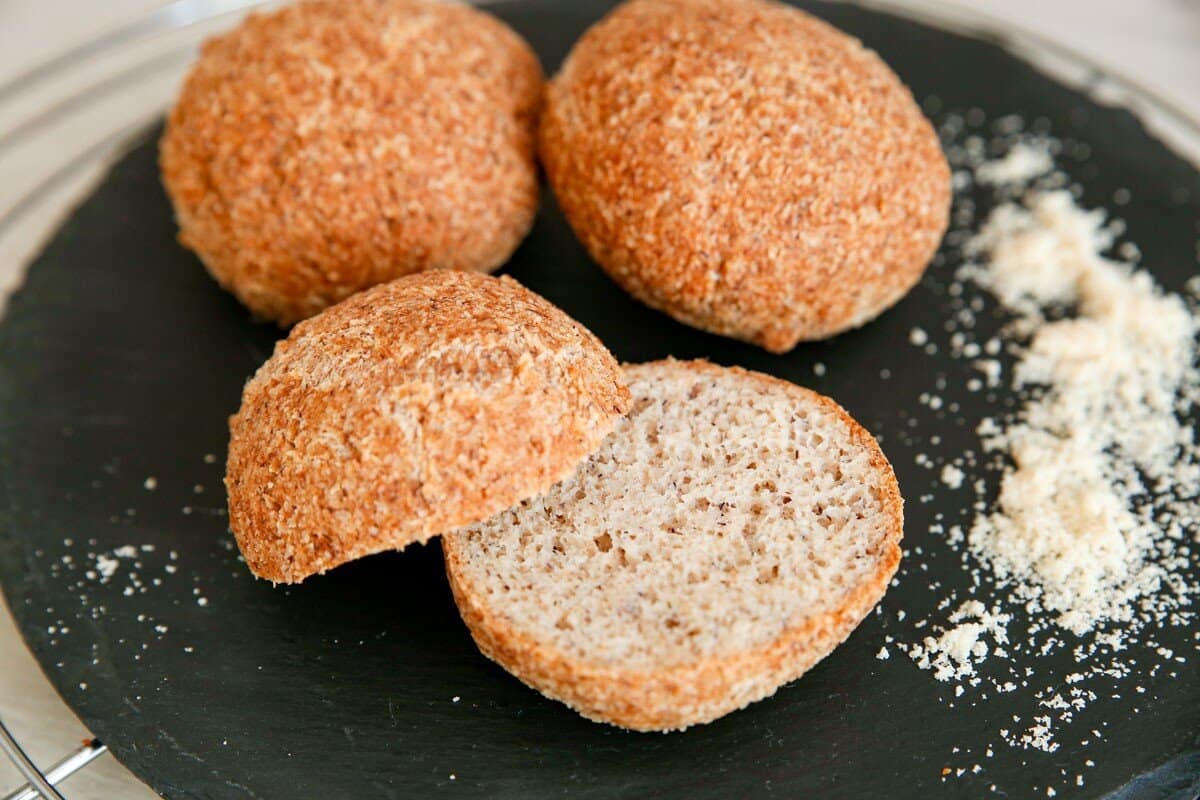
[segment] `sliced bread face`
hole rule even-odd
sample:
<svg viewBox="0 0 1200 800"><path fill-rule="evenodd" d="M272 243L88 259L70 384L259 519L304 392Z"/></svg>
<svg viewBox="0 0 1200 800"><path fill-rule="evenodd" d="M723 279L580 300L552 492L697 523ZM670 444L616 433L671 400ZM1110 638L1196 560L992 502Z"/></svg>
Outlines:
<svg viewBox="0 0 1200 800"><path fill-rule="evenodd" d="M892 470L873 438L833 401L795 385L760 374L698 362L663 361L625 368L633 403L631 412L576 473L544 493L484 522L442 537L447 572L460 612L482 651L530 686L594 719L637 730L670 730L710 721L768 695L803 673L842 641L882 596L901 558L902 502Z"/></svg>

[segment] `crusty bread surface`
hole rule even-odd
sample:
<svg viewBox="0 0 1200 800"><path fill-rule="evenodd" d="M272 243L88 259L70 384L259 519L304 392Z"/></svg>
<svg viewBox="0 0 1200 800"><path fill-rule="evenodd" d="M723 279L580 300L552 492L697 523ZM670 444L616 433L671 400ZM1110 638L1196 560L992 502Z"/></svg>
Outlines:
<svg viewBox="0 0 1200 800"><path fill-rule="evenodd" d="M629 0L585 33L549 85L539 132L539 151L551 185L571 226L597 262L620 285L643 302L691 326L749 341L777 353L863 324L899 300L918 281L946 229L951 194L949 169L934 131L901 81L874 52L820 20L771 0Z"/></svg>
<svg viewBox="0 0 1200 800"><path fill-rule="evenodd" d="M185 81L161 142L161 173L176 213L182 243L194 251L217 281L259 316L289 325L371 285L432 267L490 272L505 262L531 227L539 200L534 137L543 79L537 57L517 34L492 16L463 4L413 0L305 0L270 12L253 14L236 28L207 42Z"/></svg>
<svg viewBox="0 0 1200 800"><path fill-rule="evenodd" d="M593 719L636 730L673 730L707 722L774 693L779 686L800 676L841 642L880 599L899 563L903 505L892 469L872 437L829 398L761 374L699 362L664 361L625 368L633 406L601 446L574 474L544 493L490 519L441 537L448 577L461 614L482 652L532 687Z"/></svg>
<svg viewBox="0 0 1200 800"><path fill-rule="evenodd" d="M240 409L231 419L226 479L230 524L246 561L256 575L278 582L295 582L361 556L422 541L438 533L482 520L564 479L610 432L629 404L620 366L594 336L552 304L508 278L435 269L365 290L297 326L245 386Z"/></svg>

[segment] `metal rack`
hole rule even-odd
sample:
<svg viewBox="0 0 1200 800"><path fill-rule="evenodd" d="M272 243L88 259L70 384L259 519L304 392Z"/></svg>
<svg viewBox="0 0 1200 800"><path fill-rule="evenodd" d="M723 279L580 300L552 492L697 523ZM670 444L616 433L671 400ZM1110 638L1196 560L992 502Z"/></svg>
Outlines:
<svg viewBox="0 0 1200 800"><path fill-rule="evenodd" d="M20 146L35 140L89 107L136 88L151 75L179 76L199 39L254 7L277 4L280 0L174 0L149 14L31 68L0 85L0 162ZM1121 101L1149 122L1170 141L1175 126L1190 130L1193 144L1200 122L1135 81L1112 75L1081 54L1031 33L977 12L939 6L936 0L845 0L898 13L932 24L998 42L1066 82ZM0 186L0 244L21 223L40 215L43 234L51 229L57 216L46 208L53 204L55 193L72 186L89 170L105 164L130 136L161 112L161 105L143 110L152 114L95 132L90 138L60 152L30 184L14 188L6 197ZM2 800L64 800L56 785L109 752L102 742L91 737L44 772L30 757L0 718L0 748L27 782L3 795ZM60 84L69 76L80 77L72 88L61 89L31 111L21 112L35 91ZM130 49L136 53L117 66L93 75L89 66ZM1180 149L1200 159L1200 153L1187 146Z"/></svg>
<svg viewBox="0 0 1200 800"><path fill-rule="evenodd" d="M105 753L108 749L96 739L85 740L80 747L53 765L50 769L43 773L27 755L5 725L0 720L0 748L26 779L27 783L5 795L4 800L35 800L40 797L50 800L63 800L63 796L56 788L57 784L84 767Z"/></svg>

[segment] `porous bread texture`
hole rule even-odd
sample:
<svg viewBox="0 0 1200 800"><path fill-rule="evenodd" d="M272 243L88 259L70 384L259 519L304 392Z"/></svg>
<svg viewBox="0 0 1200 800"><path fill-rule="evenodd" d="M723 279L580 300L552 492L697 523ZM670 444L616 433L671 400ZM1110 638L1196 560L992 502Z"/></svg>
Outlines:
<svg viewBox="0 0 1200 800"><path fill-rule="evenodd" d="M900 80L877 55L852 38L801 11L763 0L630 0L585 32L549 85L539 131L539 151L551 185L568 221L594 258L615 281L641 301L695 327L752 342L774 352L788 352L798 341L823 338L863 324L899 300L918 281L946 229L951 195L949 168L935 133Z"/></svg>
<svg viewBox="0 0 1200 800"><path fill-rule="evenodd" d="M531 227L538 201L534 132L543 79L538 59L522 39L499 20L464 5L418 0L307 0L266 14L252 14L235 30L207 41L184 84L161 142L161 173L176 213L182 243L196 252L214 278L257 315L288 325L371 285L425 269L446 268L490 272L505 262Z"/></svg>
<svg viewBox="0 0 1200 800"><path fill-rule="evenodd" d="M664 361L625 368L634 405L601 447L570 477L544 493L479 524L441 537L447 572L459 610L482 652L532 687L593 719L636 730L672 730L706 722L774 693L779 686L800 676L844 639L880 599L899 563L903 505L892 469L872 437L831 399L761 374L699 362Z"/></svg>
<svg viewBox="0 0 1200 800"><path fill-rule="evenodd" d="M598 339L556 307L508 278L441 270L421 273L367 290L296 326L245 387L240 410L232 417L226 477L230 524L247 564L256 575L277 582L296 582L358 557L406 545L491 516L567 476L609 433L630 402L620 367Z"/></svg>

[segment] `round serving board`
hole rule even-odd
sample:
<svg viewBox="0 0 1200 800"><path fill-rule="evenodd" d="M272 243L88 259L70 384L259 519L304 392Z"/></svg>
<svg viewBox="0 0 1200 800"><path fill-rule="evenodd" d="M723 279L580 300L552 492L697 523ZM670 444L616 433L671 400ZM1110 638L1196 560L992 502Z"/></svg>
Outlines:
<svg viewBox="0 0 1200 800"><path fill-rule="evenodd" d="M911 328L939 332L953 302L944 290L957 263L950 249L904 302L861 330L779 356L689 329L628 299L588 260L547 192L535 230L504 270L593 329L623 361L700 357L775 374L833 396L880 438L908 498L905 567L881 606L829 659L767 701L681 735L634 734L589 722L519 683L478 654L451 603L437 543L367 559L288 589L254 579L240 561L225 522L222 479L228 416L237 408L242 383L268 355L281 331L252 321L181 246L157 176L155 130L138 142L64 224L35 263L0 327L0 579L25 638L62 697L129 768L168 798L263 797L831 797L1028 796L1058 785L1058 796L1188 797L1200 768L1200 683L1194 662L1141 681L1148 692L1095 702L1059 738L1053 754L992 743L1034 687L989 702L954 702L950 689L898 653L876 659L886 636L910 636L895 613L929 614L946 592L970 583L959 556L928 530L936 518L966 520L969 502L915 462L935 434L949 450L977 447L974 423L1004 406L1006 398L964 391L971 363L926 356L907 343ZM850 5L801 4L878 49L934 116L963 111L980 126L1013 113L1091 150L1063 167L1084 186L1084 205L1105 205L1123 187L1134 200L1120 211L1158 281L1176 291L1194 274L1200 174L1148 134L1128 111L1102 106L1042 75L998 46ZM552 72L577 36L610 4L518 0L491 7L530 40ZM942 378L955 409L915 417L919 396ZM1067 648L1044 666L1049 677L1077 667ZM1187 649L1192 632L1167 630L1158 642ZM981 338L1002 324L997 314L980 314ZM1094 762L1081 788L1071 778L1087 759Z"/></svg>

